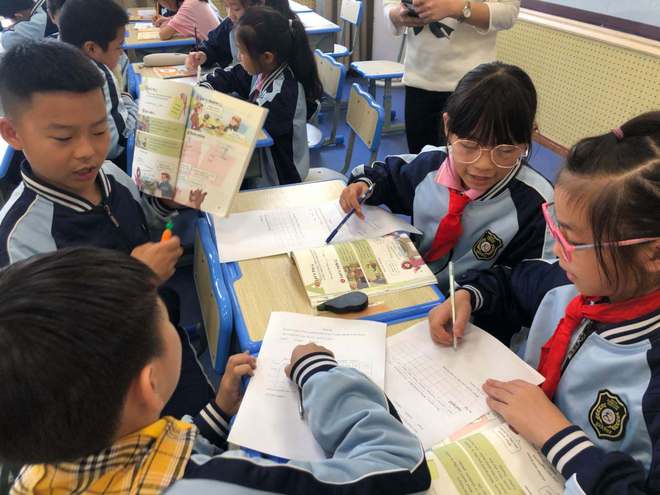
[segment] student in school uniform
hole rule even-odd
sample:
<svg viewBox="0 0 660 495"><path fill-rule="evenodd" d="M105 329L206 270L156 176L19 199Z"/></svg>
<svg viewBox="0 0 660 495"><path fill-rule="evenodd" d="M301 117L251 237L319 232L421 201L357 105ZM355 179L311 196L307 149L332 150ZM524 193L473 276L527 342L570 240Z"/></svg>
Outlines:
<svg viewBox="0 0 660 495"><path fill-rule="evenodd" d="M236 42L235 27L238 21L249 7L261 5L263 0L227 0L225 4L227 11L227 17L221 22L219 26L208 33L208 39L201 43L198 51L191 51L186 59L186 66L192 69L196 69L200 65L207 67L211 67L217 64L222 68L235 65L239 63L238 48Z"/></svg>
<svg viewBox="0 0 660 495"><path fill-rule="evenodd" d="M556 183L554 204L543 205L554 240L558 262L530 260L512 269L496 267L486 271L471 271L458 277L454 330L459 340L472 313L483 328L506 339L522 327L530 328L524 351L524 359L542 373L546 379L540 387L523 381L501 382L489 379L483 386L490 407L502 416L517 432L540 449L566 479L566 494L660 494L660 265L660 111L640 115L606 134L584 139L572 148ZM450 304L443 304L430 314L431 335L437 343L448 345L452 337L446 330L451 318Z"/></svg>
<svg viewBox="0 0 660 495"><path fill-rule="evenodd" d="M209 38L201 44L199 51L190 52L186 60L186 65L193 70L198 66L211 67L218 64L222 69L240 63L234 28L238 21L242 16L247 8L260 5L265 5L273 8L292 20L297 18L296 14L291 10L288 0L281 1L276 0L233 0L227 0L225 4L228 14L218 27L209 33Z"/></svg>
<svg viewBox="0 0 660 495"><path fill-rule="evenodd" d="M552 257L552 246L541 211L541 204L552 199L552 188L549 182L528 165L537 104L536 91L529 76L519 67L497 62L480 65L464 75L448 102L443 118L450 148L427 147L418 155L388 156L385 161L355 168L339 201L346 212L355 207L357 215L362 217L359 200L373 185L373 193L365 202L374 205L385 204L394 212L412 216L413 224L423 232L416 244L425 261L436 275L442 288L448 288L448 262L453 261L458 273L475 268L486 268L496 263L512 267L527 258Z"/></svg>
<svg viewBox="0 0 660 495"><path fill-rule="evenodd" d="M26 159L20 169L22 181L0 211L0 267L40 254L72 246L86 245L118 250L135 257L151 267L163 284L171 277L182 251L178 236L163 242L150 242L159 238L167 221L177 214L178 206L173 202L140 195L133 181L113 163L105 160L111 137L103 92L106 80L92 61L70 45L52 40L37 42L27 42L6 52L0 61L0 102L6 113L0 120L0 136L15 149L22 151ZM206 403L212 391L189 344L185 330L178 328L183 345L183 370L180 387L166 411L176 415L195 411ZM178 296L165 286L160 292L167 300L172 320L178 322ZM65 9L75 1L69 0Z"/></svg>
<svg viewBox="0 0 660 495"><path fill-rule="evenodd" d="M316 105L316 100L321 96L322 88L304 27L299 20L287 18L270 7L261 6L248 9L238 22L236 35L242 64L224 70L218 69L208 76L200 85L226 93L236 93L241 97L269 110L264 127L273 139L273 147L257 150L252 158L258 162L261 177L245 181L243 188L259 187L302 182L307 175L309 168L309 151L307 140L306 124Z"/></svg>
<svg viewBox="0 0 660 495"><path fill-rule="evenodd" d="M230 417L237 412L241 401L241 376L253 375L257 360L246 354L230 357L216 397L193 417L162 417L161 411L175 387L178 376L180 343L157 294L158 279L145 265L121 253L80 247L37 257L0 271L0 352L7 357L2 366L13 379L0 389L0 399L7 413L0 415L0 459L24 466L13 485L11 495L79 492L77 493L194 494L361 494L398 495L423 492L430 486L430 475L419 440L403 426L383 392L358 370L339 366L330 350L312 343L294 347L289 364L281 369L301 390L308 424L329 458L315 462L291 461L285 464L250 457L240 450L226 451ZM99 277L89 277L89 273L98 271Z"/></svg>
<svg viewBox="0 0 660 495"><path fill-rule="evenodd" d="M153 23L160 28L160 39L165 40L170 39L176 35L180 35L186 37L196 36L198 40L206 40L210 31L214 30L220 23L216 14L208 3L208 0L159 0L158 3L175 12L172 16L167 17L163 16L157 16Z"/></svg>
<svg viewBox="0 0 660 495"><path fill-rule="evenodd" d="M126 171L126 151L127 139L135 133L137 125L137 104L128 93L123 92L113 72L116 68L123 54L123 45L125 37L125 28L128 22L128 16L123 7L113 0L68 0L63 6L60 16L60 39L77 47L94 62L105 81L103 91L106 103L108 126L111 137L111 144L106 157L113 161L122 169Z"/></svg>
<svg viewBox="0 0 660 495"><path fill-rule="evenodd" d="M0 17L11 19L14 23L9 29L5 30L0 33L0 43L5 50L8 50L14 46L25 41L41 39L54 33L57 29L50 20L46 12L46 7L43 1L35 3L31 0L0 0Z"/></svg>

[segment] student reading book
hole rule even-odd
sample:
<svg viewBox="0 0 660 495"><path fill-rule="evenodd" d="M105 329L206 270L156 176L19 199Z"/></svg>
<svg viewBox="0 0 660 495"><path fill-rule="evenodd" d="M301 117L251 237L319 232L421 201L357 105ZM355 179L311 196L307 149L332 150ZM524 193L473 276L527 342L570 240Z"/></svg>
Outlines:
<svg viewBox="0 0 660 495"><path fill-rule="evenodd" d="M141 190L153 196L165 198L222 216L226 215L234 195L239 188L268 110L221 93L183 83L147 77L142 84L132 173L134 180L139 181Z"/></svg>

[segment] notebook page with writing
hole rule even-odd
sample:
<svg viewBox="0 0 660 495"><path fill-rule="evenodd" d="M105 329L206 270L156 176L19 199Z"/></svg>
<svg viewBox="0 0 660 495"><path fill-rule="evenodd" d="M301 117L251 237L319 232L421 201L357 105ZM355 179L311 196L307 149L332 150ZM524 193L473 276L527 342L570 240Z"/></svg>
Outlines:
<svg viewBox="0 0 660 495"><path fill-rule="evenodd" d="M257 362L257 368L248 386L229 436L229 441L238 445L269 454L289 459L306 460L318 460L327 457L314 438L305 419L300 418L298 408L298 387L284 374L284 368L289 362L293 348L300 344L314 342L333 351L339 364L356 368L363 372L382 388L384 384L386 325L378 322L329 318L282 312L272 312Z"/></svg>
<svg viewBox="0 0 660 495"><path fill-rule="evenodd" d="M545 379L509 349L486 332L470 324L457 350L436 344L430 339L428 319L407 330L387 339L386 385L385 392L395 406L404 424L420 438L426 450L450 435L455 431L490 411L486 403L486 396L480 387L489 378L507 381L519 378L538 385Z"/></svg>

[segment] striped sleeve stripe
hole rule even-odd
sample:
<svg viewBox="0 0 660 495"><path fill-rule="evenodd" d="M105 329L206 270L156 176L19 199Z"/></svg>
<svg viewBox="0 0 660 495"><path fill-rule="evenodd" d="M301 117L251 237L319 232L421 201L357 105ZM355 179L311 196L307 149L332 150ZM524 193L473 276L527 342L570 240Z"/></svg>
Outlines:
<svg viewBox="0 0 660 495"><path fill-rule="evenodd" d="M480 310L483 305L483 297L480 292L477 288L471 285L464 285L459 288L467 290L474 296L475 305L474 306L473 311Z"/></svg>
<svg viewBox="0 0 660 495"><path fill-rule="evenodd" d="M223 413L217 405L213 402L210 402L205 408L201 410L195 421L196 426L199 428L202 435L212 441L217 440L223 441L227 438L229 430L229 417Z"/></svg>
<svg viewBox="0 0 660 495"><path fill-rule="evenodd" d="M314 374L323 371L328 371L337 366L337 363L331 355L324 353L313 353L305 356L294 364L291 371L291 378L298 386L302 388L305 382Z"/></svg>
<svg viewBox="0 0 660 495"><path fill-rule="evenodd" d="M571 426L560 432L548 441L543 448L543 451L550 462L556 467L559 472L580 453L594 445L583 431L576 426Z"/></svg>

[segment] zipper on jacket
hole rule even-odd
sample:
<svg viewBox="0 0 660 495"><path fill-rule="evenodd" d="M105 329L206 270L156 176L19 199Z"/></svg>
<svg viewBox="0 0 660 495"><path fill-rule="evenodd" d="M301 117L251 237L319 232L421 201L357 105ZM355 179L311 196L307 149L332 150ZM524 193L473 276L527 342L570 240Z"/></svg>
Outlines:
<svg viewBox="0 0 660 495"><path fill-rule="evenodd" d="M109 206L105 201L103 205L105 211L110 220L113 224L115 227L119 229L119 223L117 220L114 216Z"/></svg>

